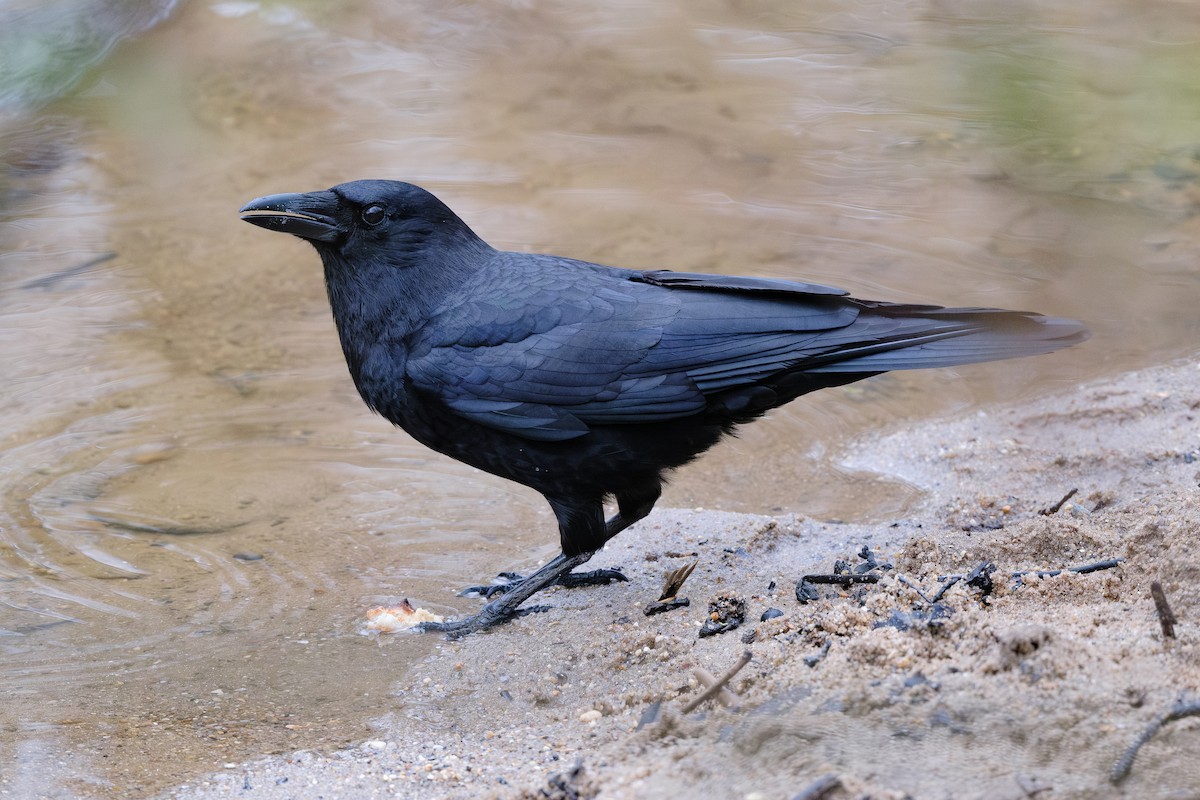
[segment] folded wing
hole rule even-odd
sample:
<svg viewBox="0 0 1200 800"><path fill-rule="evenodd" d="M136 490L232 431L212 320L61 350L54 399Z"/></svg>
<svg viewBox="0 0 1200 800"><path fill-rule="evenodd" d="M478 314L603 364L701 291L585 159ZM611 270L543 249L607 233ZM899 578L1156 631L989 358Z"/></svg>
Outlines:
<svg viewBox="0 0 1200 800"><path fill-rule="evenodd" d="M470 420L532 440L553 441L582 437L595 425L642 424L705 413L754 414L824 386L837 385L888 370L949 366L1050 352L1086 339L1086 329L1077 321L992 309L956 309L855 300L836 288L782 281L666 272L628 272L546 257L535 270L525 269L481 295L497 299L446 310L435 328L443 333L440 341L420 341L409 356L408 372L415 386ZM542 292L554 303L536 302Z"/></svg>

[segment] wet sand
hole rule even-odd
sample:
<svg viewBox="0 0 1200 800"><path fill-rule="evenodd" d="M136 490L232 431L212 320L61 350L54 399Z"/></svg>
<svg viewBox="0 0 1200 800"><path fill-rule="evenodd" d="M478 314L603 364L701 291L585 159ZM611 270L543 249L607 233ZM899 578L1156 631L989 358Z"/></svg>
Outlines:
<svg viewBox="0 0 1200 800"><path fill-rule="evenodd" d="M623 566L631 582L609 587L545 593L553 609L463 641L442 643L378 702L379 735L347 751L303 751L235 765L164 793L171 798L555 797L794 797L953 798L1193 798L1200 783L1200 718L1172 721L1147 742L1120 783L1109 779L1116 762L1146 727L1180 700L1200 693L1200 633L1194 621L1200 602L1200 445L1195 418L1200 411L1200 365L1191 360L1088 384L1050 398L860 440L843 449L846 468L878 470L927 493L910 516L864 524L665 508L615 540L593 563ZM858 565L863 546L894 566L874 585L818 587L819 599L802 606L793 594L802 574L831 572L836 558ZM711 701L686 715L682 708L698 694L696 668L722 675L747 650L752 661L728 683L741 707L731 710ZM738 629L702 639L697 636L708 603L721 594L745 601L747 621ZM680 592L692 606L648 618L642 609L657 598L664 573L694 560L700 564ZM940 597L936 613L911 585L936 593L940 575L967 573L986 560L996 565L991 592L960 582ZM1173 640L1165 638L1148 587L1158 580L1178 619ZM1086 574L1010 577L1016 571L1059 569L1119 558L1119 566ZM783 615L759 622L768 607ZM1049 514L1071 488L1079 491Z"/></svg>

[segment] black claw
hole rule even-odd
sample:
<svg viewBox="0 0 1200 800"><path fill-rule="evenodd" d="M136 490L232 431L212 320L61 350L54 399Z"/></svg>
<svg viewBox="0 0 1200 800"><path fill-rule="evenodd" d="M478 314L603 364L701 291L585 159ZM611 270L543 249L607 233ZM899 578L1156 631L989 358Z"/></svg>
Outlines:
<svg viewBox="0 0 1200 800"><path fill-rule="evenodd" d="M505 593L525 579L521 574L511 571L499 572L494 582L483 585L470 586L460 591L458 596L480 596L489 599Z"/></svg>
<svg viewBox="0 0 1200 800"><path fill-rule="evenodd" d="M506 621L511 617L507 615L491 619L480 619L484 614L476 614L457 620L441 622L425 622L415 626L414 630L421 632L438 632L445 633L449 639L456 639L471 633L485 630Z"/></svg>
<svg viewBox="0 0 1200 800"><path fill-rule="evenodd" d="M457 594L461 597L474 596L478 596L489 599L502 594L506 592L520 580L516 580L506 583L498 583L466 587Z"/></svg>
<svg viewBox="0 0 1200 800"><path fill-rule="evenodd" d="M613 582L626 582L630 580L618 569L599 569L585 572L571 572L564 575L557 581L558 585L570 588L594 585L606 585ZM525 576L515 572L506 571L498 574L500 581L485 585L470 586L459 592L458 597L478 596L488 600L504 594L524 580Z"/></svg>
<svg viewBox="0 0 1200 800"><path fill-rule="evenodd" d="M553 607L549 605L537 605L524 608L519 608L512 613L510 617L518 617L538 613L544 613L550 611Z"/></svg>
<svg viewBox="0 0 1200 800"><path fill-rule="evenodd" d="M440 622L423 622L413 628L419 632L438 632L445 633L449 639L457 639L472 633L484 631L513 619L531 614L548 612L553 607L546 605L537 605L525 608L503 609L487 606L481 612L456 620Z"/></svg>
<svg viewBox="0 0 1200 800"><path fill-rule="evenodd" d="M505 571L497 574L497 580L489 584L472 586L463 589L458 596L478 596L488 600L504 594L524 580L525 576L513 571Z"/></svg>
<svg viewBox="0 0 1200 800"><path fill-rule="evenodd" d="M571 572L564 575L559 579L558 584L568 588L574 588L589 585L606 585L613 582L628 582L628 578L618 569L598 569L585 572Z"/></svg>

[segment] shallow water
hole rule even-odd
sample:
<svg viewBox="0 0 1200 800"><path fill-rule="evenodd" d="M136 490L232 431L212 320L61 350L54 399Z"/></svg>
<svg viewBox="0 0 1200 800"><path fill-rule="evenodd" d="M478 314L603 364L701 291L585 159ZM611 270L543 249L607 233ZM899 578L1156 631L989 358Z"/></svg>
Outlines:
<svg viewBox="0 0 1200 800"><path fill-rule="evenodd" d="M911 487L835 468L834 455L860 432L1053 391L1090 378L1195 351L1200 111L1195 92L1200 15L1181 4L1041 4L997 10L992 3L610 4L585 11L570 3L190 2L138 37L79 56L61 81L22 82L0 72L0 113L0 449L0 786L21 794L133 796L258 752L325 746L370 736L377 719L405 711L391 684L436 642L409 636L383 643L358 634L364 609L405 595L441 611L473 608L453 588L554 553L553 521L539 496L425 451L362 407L344 370L311 248L238 222L235 209L255 195L315 189L358 177L400 177L432 188L494 245L636 266L805 278L885 299L1028 308L1089 320L1095 339L1069 352L1025 361L879 378L796 402L678 475L663 503L865 520L903 512L919 497ZM89 7L97 29L135 34L153 20L121 17L125 3ZM48 31L77 30L76 22L52 17Z"/></svg>

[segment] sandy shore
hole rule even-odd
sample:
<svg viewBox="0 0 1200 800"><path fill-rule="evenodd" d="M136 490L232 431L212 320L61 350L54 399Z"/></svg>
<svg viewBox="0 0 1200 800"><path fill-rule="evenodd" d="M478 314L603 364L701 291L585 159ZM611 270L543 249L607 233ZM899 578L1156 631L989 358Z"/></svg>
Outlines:
<svg viewBox="0 0 1200 800"><path fill-rule="evenodd" d="M1112 782L1114 764L1147 726L1182 698L1200 699L1200 421L1200 367L1190 362L1120 376L1042 401L857 442L845 452L847 467L883 472L927 490L927 501L909 517L862 526L799 518L664 509L613 542L593 563L623 566L631 582L608 587L545 593L552 610L460 642L446 642L394 688L394 710L380 703L381 736L348 751L302 752L237 765L164 793L173 798L553 797L880 798L1200 798L1200 716L1169 723L1143 746L1124 780ZM833 572L835 559L859 566L864 545L883 564L877 584L817 585L818 598L801 606L795 592L801 575ZM685 715L682 708L699 693L697 668L720 676L747 650L752 659L729 683L738 707L709 702ZM692 561L700 562L680 593L692 605L655 616L642 613L658 596L664 573ZM734 631L698 638L710 600L732 596L745 603L745 622ZM985 561L995 565L990 589L960 581L931 605L941 575L969 573ZM1165 637L1149 589L1159 581L1178 619L1173 640ZM1071 567L1120 558L1119 566L1086 574L1011 577L1017 571ZM769 607L783 615L759 621Z"/></svg>

